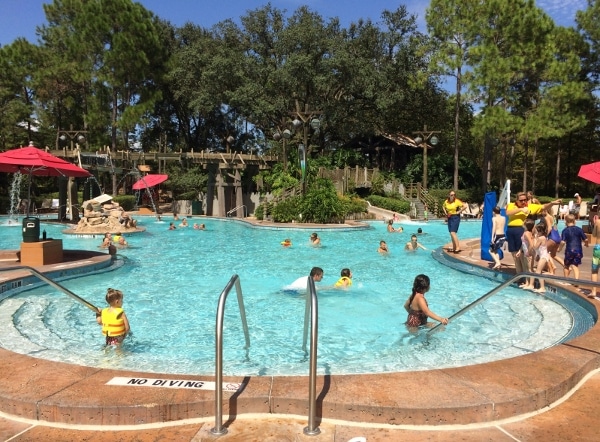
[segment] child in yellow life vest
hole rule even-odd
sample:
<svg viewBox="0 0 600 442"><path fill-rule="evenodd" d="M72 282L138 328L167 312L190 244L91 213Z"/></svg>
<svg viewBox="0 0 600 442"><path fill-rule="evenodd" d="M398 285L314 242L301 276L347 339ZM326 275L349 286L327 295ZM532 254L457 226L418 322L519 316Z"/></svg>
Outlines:
<svg viewBox="0 0 600 442"><path fill-rule="evenodd" d="M110 307L101 310L96 317L97 322L102 325L102 332L106 337L106 345L120 345L123 341L130 328L126 314L122 308L123 300L123 294L121 291L109 288L106 295L106 300Z"/></svg>
<svg viewBox="0 0 600 442"><path fill-rule="evenodd" d="M341 270L341 278L333 285L337 288L346 288L351 286L352 284L352 274L350 270L351 269L345 268Z"/></svg>

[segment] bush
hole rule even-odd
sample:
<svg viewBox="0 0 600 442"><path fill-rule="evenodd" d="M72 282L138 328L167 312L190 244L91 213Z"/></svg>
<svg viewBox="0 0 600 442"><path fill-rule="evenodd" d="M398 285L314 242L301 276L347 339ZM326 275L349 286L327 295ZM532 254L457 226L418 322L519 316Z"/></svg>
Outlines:
<svg viewBox="0 0 600 442"><path fill-rule="evenodd" d="M403 200L375 195L372 195L366 198L372 205L388 210L392 211L397 213L406 214L410 212L410 202Z"/></svg>
<svg viewBox="0 0 600 442"><path fill-rule="evenodd" d="M342 203L344 214L346 215L354 213L364 213L368 212L368 209L366 200L357 197L351 196L341 196L340 199Z"/></svg>
<svg viewBox="0 0 600 442"><path fill-rule="evenodd" d="M118 203L125 211L130 211L134 209L135 205L135 196L133 195L120 195L113 198L113 201Z"/></svg>
<svg viewBox="0 0 600 442"><path fill-rule="evenodd" d="M280 202L272 208L271 213L274 222L278 222L285 223L289 223L293 221L299 220L300 210L300 203L301 199L300 195L295 197L291 197L285 200Z"/></svg>
<svg viewBox="0 0 600 442"><path fill-rule="evenodd" d="M300 207L303 222L325 223L338 222L343 221L345 215L343 202L339 198L332 182L328 179L318 179L314 186L312 187L301 200Z"/></svg>

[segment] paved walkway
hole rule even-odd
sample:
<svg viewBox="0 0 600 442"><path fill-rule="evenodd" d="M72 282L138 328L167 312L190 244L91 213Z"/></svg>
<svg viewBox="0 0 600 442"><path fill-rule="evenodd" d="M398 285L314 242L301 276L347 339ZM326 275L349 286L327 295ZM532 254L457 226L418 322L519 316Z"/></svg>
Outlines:
<svg viewBox="0 0 600 442"><path fill-rule="evenodd" d="M319 377L317 388L319 399L318 416L326 416L318 425L320 435L308 436L302 433L307 424L306 407L307 383L304 377L268 378L251 378L249 386L236 402L225 396L234 417L226 422L228 410L224 411L227 434L216 438L210 431L214 426L212 396L194 392L192 397L178 390L106 387L105 382L116 372L44 361L0 350L0 434L0 441L210 441L354 441L414 441L451 440L474 441L564 441L597 441L597 417L600 413L600 328L597 324L586 334L567 343L534 354L493 363L455 369L385 375ZM462 253L451 257L481 268L489 267L488 263L479 259L478 241L461 241ZM589 278L590 249L586 249L580 278ZM515 272L508 256L502 271ZM249 408L266 410L253 415ZM147 417L156 412L156 422ZM268 396L256 392L267 389Z"/></svg>

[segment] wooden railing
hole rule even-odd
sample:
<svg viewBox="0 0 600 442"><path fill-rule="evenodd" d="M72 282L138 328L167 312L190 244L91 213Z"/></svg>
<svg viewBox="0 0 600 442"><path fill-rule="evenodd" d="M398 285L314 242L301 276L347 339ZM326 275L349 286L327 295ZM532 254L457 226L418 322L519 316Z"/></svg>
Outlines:
<svg viewBox="0 0 600 442"><path fill-rule="evenodd" d="M441 210L438 199L429 194L428 190L419 183L410 183L405 185L405 198L412 200L417 200L427 207L430 217L439 217Z"/></svg>
<svg viewBox="0 0 600 442"><path fill-rule="evenodd" d="M318 177L331 179L330 180L335 183L342 183L342 193L346 193L350 187L357 188L368 188L372 187L373 180L378 176L379 172L377 168L372 169L356 167L352 168L347 167L342 169L337 168L332 170L330 170L320 167L318 172Z"/></svg>

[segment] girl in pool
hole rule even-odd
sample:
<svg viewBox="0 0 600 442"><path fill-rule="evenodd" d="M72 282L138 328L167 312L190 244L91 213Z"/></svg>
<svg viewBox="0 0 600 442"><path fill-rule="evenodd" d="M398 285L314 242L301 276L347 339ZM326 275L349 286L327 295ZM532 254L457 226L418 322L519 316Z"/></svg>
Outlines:
<svg viewBox="0 0 600 442"><path fill-rule="evenodd" d="M106 337L106 346L115 345L120 345L123 341L130 329L127 317L122 307L123 301L123 293L119 290L108 288L106 296L106 300L110 307L103 309L97 313L96 318L97 322L102 325L102 332Z"/></svg>
<svg viewBox="0 0 600 442"><path fill-rule="evenodd" d="M341 276L339 280L334 284L334 287L339 288L347 288L351 286L352 284L352 273L349 268L345 268L341 270Z"/></svg>
<svg viewBox="0 0 600 442"><path fill-rule="evenodd" d="M291 239L287 238L283 240L285 241L280 242L282 243L280 244L285 248L291 247L292 245Z"/></svg>
<svg viewBox="0 0 600 442"><path fill-rule="evenodd" d="M430 290L430 280L428 276L423 274L420 274L415 277L413 284L412 293L405 303L404 307L408 314L406 325L411 328L428 325L427 317L431 318L445 325L449 323L447 318L443 318L433 312L428 308L428 304L424 294Z"/></svg>

